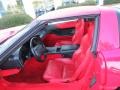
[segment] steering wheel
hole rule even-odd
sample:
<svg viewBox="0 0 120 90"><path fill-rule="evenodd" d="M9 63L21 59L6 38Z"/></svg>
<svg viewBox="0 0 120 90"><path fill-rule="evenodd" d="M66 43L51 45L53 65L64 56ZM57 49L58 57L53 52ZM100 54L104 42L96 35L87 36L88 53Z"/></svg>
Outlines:
<svg viewBox="0 0 120 90"><path fill-rule="evenodd" d="M30 48L33 55L37 60L37 61L41 62L45 61L46 57L45 52L46 52L46 48L44 44L40 39L40 37L36 36L32 38L31 37L30 44Z"/></svg>

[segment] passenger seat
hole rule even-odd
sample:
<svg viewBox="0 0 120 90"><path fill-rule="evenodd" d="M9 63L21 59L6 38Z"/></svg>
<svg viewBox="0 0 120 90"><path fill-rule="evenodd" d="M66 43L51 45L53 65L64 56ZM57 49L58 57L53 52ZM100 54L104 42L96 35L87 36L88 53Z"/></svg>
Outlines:
<svg viewBox="0 0 120 90"><path fill-rule="evenodd" d="M79 19L81 20L78 20L75 26L75 32L73 36L72 41L64 41L64 40L56 43L56 46L66 45L77 44L79 45L80 43L78 42L81 42L81 39L84 33L84 19Z"/></svg>

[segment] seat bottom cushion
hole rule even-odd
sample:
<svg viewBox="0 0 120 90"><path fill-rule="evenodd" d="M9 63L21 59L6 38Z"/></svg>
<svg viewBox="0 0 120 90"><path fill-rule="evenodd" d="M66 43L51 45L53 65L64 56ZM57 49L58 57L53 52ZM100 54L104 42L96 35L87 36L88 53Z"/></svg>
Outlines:
<svg viewBox="0 0 120 90"><path fill-rule="evenodd" d="M45 80L51 82L49 81L53 81L57 79L57 81L64 81L69 78L71 78L75 70L74 64L72 63L71 59L66 59L66 62L64 58L64 60L62 60L62 57L60 62L60 59L56 60L58 59L54 60L50 60L48 63L48 65L45 72L44 71L44 76L43 76Z"/></svg>
<svg viewBox="0 0 120 90"><path fill-rule="evenodd" d="M56 62L55 62L52 60L51 59L48 63L48 65L44 74L44 79L48 81L51 79L60 78L62 78L63 67L62 63Z"/></svg>

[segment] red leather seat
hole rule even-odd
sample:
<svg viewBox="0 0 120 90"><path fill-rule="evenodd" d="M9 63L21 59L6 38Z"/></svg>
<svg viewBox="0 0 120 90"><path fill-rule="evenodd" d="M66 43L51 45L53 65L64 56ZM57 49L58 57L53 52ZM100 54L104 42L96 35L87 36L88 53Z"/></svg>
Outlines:
<svg viewBox="0 0 120 90"><path fill-rule="evenodd" d="M83 39L82 38L81 46L74 54L72 58L73 59L67 58L59 58L54 60L50 60L47 67L45 72L44 75L44 79L51 82L65 82L69 80L72 80L73 77L74 79L79 72L78 73L77 69L81 63L83 60L84 62L84 58L87 50L89 46L88 35L85 35ZM81 67L80 69L82 69Z"/></svg>
<svg viewBox="0 0 120 90"><path fill-rule="evenodd" d="M75 35L74 33L73 37L71 41L64 41L64 40L56 43L56 46L64 45L75 44L81 44L78 42L80 42L82 37L84 33L84 19L79 19L81 20L78 20L75 26Z"/></svg>
<svg viewBox="0 0 120 90"><path fill-rule="evenodd" d="M58 58L54 60L50 60L47 67L45 72L44 75L44 79L50 82L67 82L75 80L79 78L83 78L81 77L84 76L86 70L87 72L87 65L89 65L89 60L91 56L92 55L87 54L91 51L89 49L91 42L92 36L94 25L95 24L91 23L90 24L87 34L82 38L81 45L78 50L77 49L73 55L72 59L70 58Z"/></svg>

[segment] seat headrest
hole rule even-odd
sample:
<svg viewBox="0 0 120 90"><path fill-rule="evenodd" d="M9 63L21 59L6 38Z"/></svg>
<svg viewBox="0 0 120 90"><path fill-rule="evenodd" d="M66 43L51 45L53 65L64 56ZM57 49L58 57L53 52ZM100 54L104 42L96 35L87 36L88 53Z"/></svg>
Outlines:
<svg viewBox="0 0 120 90"><path fill-rule="evenodd" d="M88 30L89 26L89 22L85 22L84 30L84 34L86 34Z"/></svg>
<svg viewBox="0 0 120 90"><path fill-rule="evenodd" d="M75 27L77 31L78 30L83 27L84 27L83 23L84 25L84 19L81 19L77 20Z"/></svg>
<svg viewBox="0 0 120 90"><path fill-rule="evenodd" d="M89 27L87 31L87 32L89 36L89 38L92 38L93 33L94 29L94 25L95 27L94 22L89 22Z"/></svg>
<svg viewBox="0 0 120 90"><path fill-rule="evenodd" d="M76 44L80 44L81 43L81 39L84 33L84 19L79 19L81 20L78 20L75 26L75 33L72 39L73 43Z"/></svg>

